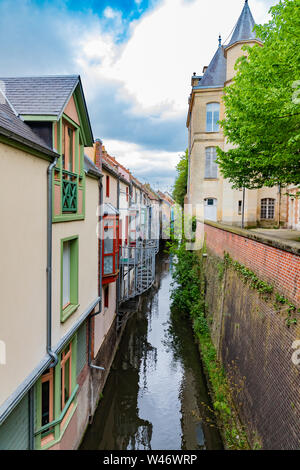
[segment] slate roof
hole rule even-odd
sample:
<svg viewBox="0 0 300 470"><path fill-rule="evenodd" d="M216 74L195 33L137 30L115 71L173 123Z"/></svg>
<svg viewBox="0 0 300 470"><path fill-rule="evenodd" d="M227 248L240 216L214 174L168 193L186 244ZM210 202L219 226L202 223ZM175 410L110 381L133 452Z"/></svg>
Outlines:
<svg viewBox="0 0 300 470"><path fill-rule="evenodd" d="M84 166L85 170L87 173L89 172L94 175L98 177L102 177L102 173L88 156L85 153L84 158Z"/></svg>
<svg viewBox="0 0 300 470"><path fill-rule="evenodd" d="M20 141L30 146L39 147L41 151L45 151L48 155L50 152L53 157L56 154L51 148L46 145L44 141L35 134L28 125L21 120L21 118L16 115L12 107L7 99L0 89L0 133L15 140Z"/></svg>
<svg viewBox="0 0 300 470"><path fill-rule="evenodd" d="M0 78L5 85L5 94L17 112L22 115L49 115L60 116L70 97L79 82L79 75L71 75L69 76L53 76L31 77L18 77Z"/></svg>
<svg viewBox="0 0 300 470"><path fill-rule="evenodd" d="M244 7L236 25L234 30L230 41L227 47L237 42L246 40L257 39L256 35L253 29L255 25L255 22L248 4L248 0L246 0Z"/></svg>
<svg viewBox="0 0 300 470"><path fill-rule="evenodd" d="M104 216L107 215L119 215L119 210L115 208L112 204L108 203L104 203Z"/></svg>
<svg viewBox="0 0 300 470"><path fill-rule="evenodd" d="M219 46L213 58L205 72L198 86L193 88L217 87L219 86L223 87L226 80L226 59L224 55L224 46Z"/></svg>
<svg viewBox="0 0 300 470"><path fill-rule="evenodd" d="M224 52L226 48L237 42L254 39L258 39L253 29L255 25L255 22L248 4L248 0L246 0L242 12L234 29L230 42L225 46L219 46L213 58L198 85L192 88L197 89L211 87L223 87L226 80L226 60Z"/></svg>

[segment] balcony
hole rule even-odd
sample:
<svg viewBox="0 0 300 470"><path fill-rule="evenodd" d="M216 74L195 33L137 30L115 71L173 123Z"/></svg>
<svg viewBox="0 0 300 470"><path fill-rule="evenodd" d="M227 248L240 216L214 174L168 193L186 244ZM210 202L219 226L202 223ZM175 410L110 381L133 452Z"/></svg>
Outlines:
<svg viewBox="0 0 300 470"><path fill-rule="evenodd" d="M74 173L64 170L62 172L62 213L77 213L77 175Z"/></svg>

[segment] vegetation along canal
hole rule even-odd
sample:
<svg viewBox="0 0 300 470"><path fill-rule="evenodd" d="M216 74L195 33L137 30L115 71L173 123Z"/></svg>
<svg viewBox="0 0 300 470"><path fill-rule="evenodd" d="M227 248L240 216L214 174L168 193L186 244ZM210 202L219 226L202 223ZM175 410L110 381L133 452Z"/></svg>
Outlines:
<svg viewBox="0 0 300 470"><path fill-rule="evenodd" d="M80 449L93 450L175 450L222 449L222 442L212 415L209 410L210 403L197 345L195 343L191 327L186 318L170 310L170 292L172 279L169 259L163 256L158 263L157 284L144 298L142 308L129 319L101 399L92 424L88 429Z"/></svg>

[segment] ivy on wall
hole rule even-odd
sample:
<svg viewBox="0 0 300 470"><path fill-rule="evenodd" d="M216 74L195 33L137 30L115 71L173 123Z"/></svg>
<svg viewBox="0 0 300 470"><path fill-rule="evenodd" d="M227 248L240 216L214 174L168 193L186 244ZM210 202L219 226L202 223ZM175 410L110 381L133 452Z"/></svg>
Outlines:
<svg viewBox="0 0 300 470"><path fill-rule="evenodd" d="M252 271L243 265L236 261L232 259L228 253L224 253L224 260L223 264L224 268L224 272L228 267L231 267L238 273L245 283L246 283L253 289L257 290L262 296L265 301L271 300L275 298L274 307L278 313L287 313L287 317L285 318L285 322L287 327L298 324L298 320L295 314L299 314L300 310L294 304L290 303L288 299L278 293L274 292L274 286L264 281L260 280L256 274ZM220 262L218 266L219 272L223 273Z"/></svg>

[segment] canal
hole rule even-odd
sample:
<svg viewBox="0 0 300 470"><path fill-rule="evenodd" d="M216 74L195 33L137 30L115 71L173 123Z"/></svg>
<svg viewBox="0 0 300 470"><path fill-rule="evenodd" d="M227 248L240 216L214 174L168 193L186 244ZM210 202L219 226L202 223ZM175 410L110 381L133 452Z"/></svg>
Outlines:
<svg viewBox="0 0 300 470"><path fill-rule="evenodd" d="M169 259L163 256L158 262L157 273L157 285L144 297L142 307L128 321L101 399L92 424L88 429L81 446L81 450L205 450L222 449L222 442L210 410L210 401L198 351L189 322L181 315L170 311L170 291L172 282Z"/></svg>

